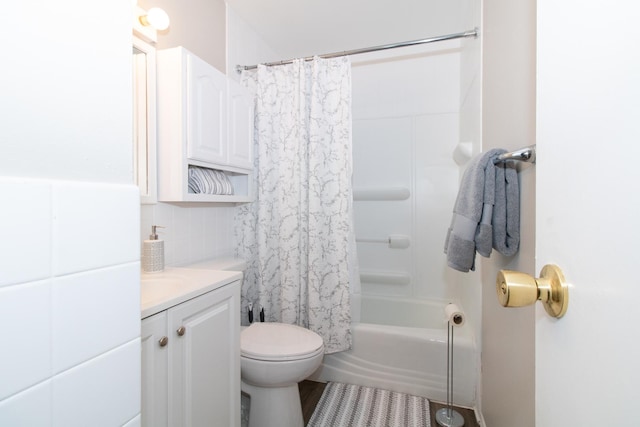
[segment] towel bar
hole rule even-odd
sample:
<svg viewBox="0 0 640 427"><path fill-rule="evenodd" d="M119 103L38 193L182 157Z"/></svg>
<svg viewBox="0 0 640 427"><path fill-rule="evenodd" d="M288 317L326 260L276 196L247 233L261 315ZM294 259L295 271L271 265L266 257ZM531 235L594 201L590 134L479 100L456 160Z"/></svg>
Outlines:
<svg viewBox="0 0 640 427"><path fill-rule="evenodd" d="M510 160L514 160L526 162L531 163L535 163L536 159L536 146L532 145L527 147L514 151L502 154L494 160L494 164Z"/></svg>

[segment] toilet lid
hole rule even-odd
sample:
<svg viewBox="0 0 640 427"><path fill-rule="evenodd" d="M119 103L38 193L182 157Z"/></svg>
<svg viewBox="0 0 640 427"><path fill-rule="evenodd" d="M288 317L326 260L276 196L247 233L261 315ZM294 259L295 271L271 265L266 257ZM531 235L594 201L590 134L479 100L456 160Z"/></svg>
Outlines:
<svg viewBox="0 0 640 427"><path fill-rule="evenodd" d="M267 322L257 322L242 330L240 340L241 354L246 357L265 360L284 360L298 356L305 356L309 354L317 352L323 345L323 340L319 335L307 329L294 325L281 323Z"/></svg>

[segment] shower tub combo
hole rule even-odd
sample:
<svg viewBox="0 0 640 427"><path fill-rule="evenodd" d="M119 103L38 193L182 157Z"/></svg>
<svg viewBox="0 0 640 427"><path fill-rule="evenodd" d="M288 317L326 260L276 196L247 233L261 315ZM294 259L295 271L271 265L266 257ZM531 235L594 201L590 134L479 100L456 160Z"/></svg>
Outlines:
<svg viewBox="0 0 640 427"><path fill-rule="evenodd" d="M352 350L326 355L322 365L310 379L318 381L333 381L380 388L422 396L437 401L446 401L447 371L447 324L444 318L445 302L424 300L357 295L355 303L360 299L360 322L352 324L353 344ZM475 348L469 324L454 328L453 399L455 405L473 407L475 400L476 366Z"/></svg>

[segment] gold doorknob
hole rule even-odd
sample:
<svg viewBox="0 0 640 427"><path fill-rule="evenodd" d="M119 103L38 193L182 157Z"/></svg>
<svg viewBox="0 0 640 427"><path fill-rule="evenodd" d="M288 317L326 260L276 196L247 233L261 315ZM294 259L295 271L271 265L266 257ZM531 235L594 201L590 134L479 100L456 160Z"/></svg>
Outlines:
<svg viewBox="0 0 640 427"><path fill-rule="evenodd" d="M499 302L505 307L520 307L533 304L538 300L542 301L548 314L559 319L566 313L569 299L568 286L561 270L557 265L550 264L544 266L540 274L540 278L535 278L527 274L516 271L502 270L498 273L496 281L496 289Z"/></svg>

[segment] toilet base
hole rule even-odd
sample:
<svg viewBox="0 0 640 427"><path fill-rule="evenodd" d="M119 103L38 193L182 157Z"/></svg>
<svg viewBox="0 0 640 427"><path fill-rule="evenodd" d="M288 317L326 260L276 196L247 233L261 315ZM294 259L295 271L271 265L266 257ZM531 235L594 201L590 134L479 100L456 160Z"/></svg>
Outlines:
<svg viewBox="0 0 640 427"><path fill-rule="evenodd" d="M288 386L278 387L269 387L269 388L253 386L242 381L241 384L242 391L250 395L249 427L303 427L304 423L298 387L297 383Z"/></svg>

